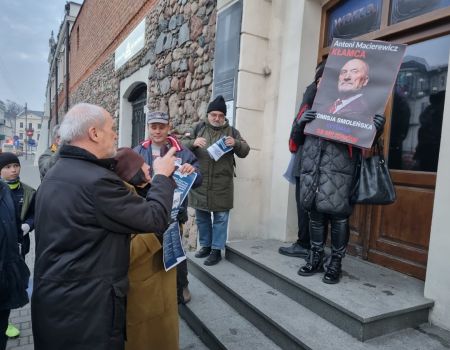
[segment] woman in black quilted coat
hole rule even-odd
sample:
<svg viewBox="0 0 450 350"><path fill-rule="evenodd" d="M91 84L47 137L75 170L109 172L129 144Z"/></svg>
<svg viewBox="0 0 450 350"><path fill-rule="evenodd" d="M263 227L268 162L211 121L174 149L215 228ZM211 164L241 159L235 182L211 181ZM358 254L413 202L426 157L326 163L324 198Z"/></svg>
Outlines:
<svg viewBox="0 0 450 350"><path fill-rule="evenodd" d="M341 261L345 254L349 238L349 218L353 209L351 198L357 177L357 166L359 162L361 150L353 146L327 140L311 135L306 135L302 133L303 137L300 141L303 145L300 169L300 199L305 209L309 212L310 220L311 253L306 264L299 269L298 274L302 276L310 276L323 270L324 250L324 243L329 221L331 228L331 257L322 281L331 284L338 283L341 275ZM308 110L302 116L298 122L298 128L303 131L307 123L315 119L316 111ZM376 115L374 119L374 124L377 131L377 135L381 135L385 120L384 116Z"/></svg>

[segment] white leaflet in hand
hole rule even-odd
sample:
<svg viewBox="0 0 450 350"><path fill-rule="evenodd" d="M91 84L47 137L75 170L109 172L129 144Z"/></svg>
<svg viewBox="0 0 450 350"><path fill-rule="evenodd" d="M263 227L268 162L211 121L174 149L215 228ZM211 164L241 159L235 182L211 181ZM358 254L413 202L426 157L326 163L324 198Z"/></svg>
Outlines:
<svg viewBox="0 0 450 350"><path fill-rule="evenodd" d="M171 218L172 222L169 227L164 233L163 238L163 261L166 272L167 271L186 259L185 253L182 244L179 223L177 218L180 207L187 196L197 176L197 173L187 174L183 174L178 170L176 170L173 175L173 179L176 181L177 187L174 192L171 214Z"/></svg>
<svg viewBox="0 0 450 350"><path fill-rule="evenodd" d="M233 147L227 146L225 143L226 137L224 136L215 143L206 149L211 157L212 158L216 161L221 158L224 154L229 152L232 151Z"/></svg>

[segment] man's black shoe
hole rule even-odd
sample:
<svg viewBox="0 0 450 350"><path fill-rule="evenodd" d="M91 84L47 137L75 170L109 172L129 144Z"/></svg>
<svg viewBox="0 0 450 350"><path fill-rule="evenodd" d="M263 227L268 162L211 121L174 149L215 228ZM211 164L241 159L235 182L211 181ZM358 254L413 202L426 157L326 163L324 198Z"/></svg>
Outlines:
<svg viewBox="0 0 450 350"><path fill-rule="evenodd" d="M211 251L211 247L202 247L195 255L196 258L203 258L208 257Z"/></svg>
<svg viewBox="0 0 450 350"><path fill-rule="evenodd" d="M217 249L212 249L210 254L204 262L204 265L209 266L211 266L217 264L221 259L221 251Z"/></svg>
<svg viewBox="0 0 450 350"><path fill-rule="evenodd" d="M294 257L299 257L303 258L307 257L309 253L309 249L303 247L296 242L291 245L292 246L286 247L280 247L279 249L279 253L283 255Z"/></svg>

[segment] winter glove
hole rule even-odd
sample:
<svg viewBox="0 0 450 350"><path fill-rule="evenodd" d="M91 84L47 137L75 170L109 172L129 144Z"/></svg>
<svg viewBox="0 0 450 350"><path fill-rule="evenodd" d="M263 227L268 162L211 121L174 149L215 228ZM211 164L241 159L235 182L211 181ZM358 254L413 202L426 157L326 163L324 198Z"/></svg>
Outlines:
<svg viewBox="0 0 450 350"><path fill-rule="evenodd" d="M374 125L377 131L378 132L382 130L384 126L386 120L384 116L376 114L373 119Z"/></svg>
<svg viewBox="0 0 450 350"><path fill-rule="evenodd" d="M21 225L21 230L22 230L24 237L28 232L29 234L30 229L30 225L26 223L25 223Z"/></svg>
<svg viewBox="0 0 450 350"><path fill-rule="evenodd" d="M297 122L300 127L304 128L305 125L310 122L316 119L316 115L317 115L316 111L310 110L306 110L301 117Z"/></svg>

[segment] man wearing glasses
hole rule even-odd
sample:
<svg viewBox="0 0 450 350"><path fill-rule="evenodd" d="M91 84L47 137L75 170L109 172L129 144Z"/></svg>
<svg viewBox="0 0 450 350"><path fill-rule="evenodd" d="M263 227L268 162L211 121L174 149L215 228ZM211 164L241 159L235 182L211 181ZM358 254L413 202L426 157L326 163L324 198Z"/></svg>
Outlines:
<svg viewBox="0 0 450 350"><path fill-rule="evenodd" d="M206 258L204 264L208 266L217 264L221 259L221 250L225 248L229 213L233 206L234 154L241 158L247 157L250 147L241 136L238 130L231 126L226 118L227 109L223 96L218 95L208 106L207 111L208 115L206 121L201 121L192 132L186 135L188 139L184 142L185 146L193 151L200 163L200 171L203 176L203 181L201 186L191 190L190 194L189 205L196 209L196 220L199 232L199 240L201 248L196 254L197 258ZM233 149L216 160L211 157L207 148L222 139L225 145Z"/></svg>

